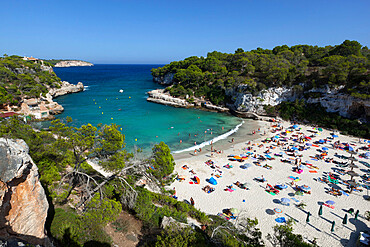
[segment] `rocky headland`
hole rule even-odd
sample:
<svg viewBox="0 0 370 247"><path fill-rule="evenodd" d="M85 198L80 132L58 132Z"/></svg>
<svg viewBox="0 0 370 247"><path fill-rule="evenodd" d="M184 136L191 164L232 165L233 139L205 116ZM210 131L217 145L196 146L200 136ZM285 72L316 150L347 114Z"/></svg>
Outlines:
<svg viewBox="0 0 370 247"><path fill-rule="evenodd" d="M61 61L55 64L54 67L68 67L85 66L93 66L94 64L88 62L77 60L64 60L66 61Z"/></svg>
<svg viewBox="0 0 370 247"><path fill-rule="evenodd" d="M177 98L172 96L163 89L158 89L147 92L148 96L147 101L150 102L176 107L193 108L200 108L211 111L223 112L227 112L230 110L227 108L213 105L213 104L208 101L207 101L202 98L197 98L193 97L193 103L190 103L188 100L184 99Z"/></svg>
<svg viewBox="0 0 370 247"><path fill-rule="evenodd" d="M30 244L47 246L51 246L50 242L46 235L45 224L49 205L43 188L39 180L38 168L37 167L28 153L29 149L26 143L21 139L16 140L0 138L0 233L1 239L6 240L19 239L25 241Z"/></svg>
<svg viewBox="0 0 370 247"><path fill-rule="evenodd" d="M51 115L56 115L62 113L64 110L63 106L52 100L59 96L65 95L67 94L80 92L84 90L84 85L80 82L76 85L70 83L66 81L61 81L61 88L50 88L49 92L46 94L46 98L41 95L40 94L40 98L24 99L21 105L21 110L17 113L21 114L34 116L37 119L51 119L54 117Z"/></svg>

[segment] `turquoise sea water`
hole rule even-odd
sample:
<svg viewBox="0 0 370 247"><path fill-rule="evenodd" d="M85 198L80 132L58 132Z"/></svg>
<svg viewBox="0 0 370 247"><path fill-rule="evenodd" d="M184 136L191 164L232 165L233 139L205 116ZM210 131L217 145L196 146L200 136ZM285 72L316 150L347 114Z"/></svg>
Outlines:
<svg viewBox="0 0 370 247"><path fill-rule="evenodd" d="M215 138L221 139L226 137L228 132L232 131L242 120L230 115L191 109L176 108L148 102L146 92L155 89L164 87L153 82L150 69L160 65L96 65L92 67L54 68L54 70L61 79L75 84L81 80L87 89L83 92L57 97L56 101L64 107L65 111L55 117L63 119L70 115L73 119L73 125L78 126L88 123L95 125L99 123L107 124L114 123L120 125L125 136L126 148L131 151L135 145L141 148L146 152L150 150L154 144L164 141L174 152L192 147L196 143L198 145ZM118 92L122 89L123 93Z"/></svg>

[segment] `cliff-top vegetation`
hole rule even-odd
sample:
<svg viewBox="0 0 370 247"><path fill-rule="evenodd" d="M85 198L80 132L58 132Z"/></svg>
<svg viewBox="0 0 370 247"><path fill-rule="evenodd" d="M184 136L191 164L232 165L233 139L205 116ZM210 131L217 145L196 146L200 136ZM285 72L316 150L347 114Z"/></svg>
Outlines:
<svg viewBox="0 0 370 247"><path fill-rule="evenodd" d="M19 56L7 56L5 53L4 56L0 57L0 105L8 104L12 105L16 105L20 102L22 98L29 97L27 98L37 97L48 92L48 88L59 88L61 84L61 80L56 75L51 68L49 64L40 60L34 61L23 60L23 58Z"/></svg>
<svg viewBox="0 0 370 247"><path fill-rule="evenodd" d="M199 57L193 56L180 61L175 61L162 67L152 69L152 75L160 80L170 73L174 74L173 81L173 86L167 88L170 94L178 97L193 96L198 97L202 96L219 106L230 101L226 94L226 90L245 90L254 94L271 87L282 86L294 87L303 91L302 84L303 82L305 89L321 87L325 85L343 87L342 92L361 98L368 99L370 86L369 62L370 52L367 46L362 46L359 42L346 40L341 45L320 47L307 45L298 45L289 47L285 45L275 47L271 50L259 48L247 52L240 48L236 50L234 54L221 53L216 51L208 53L206 57Z"/></svg>

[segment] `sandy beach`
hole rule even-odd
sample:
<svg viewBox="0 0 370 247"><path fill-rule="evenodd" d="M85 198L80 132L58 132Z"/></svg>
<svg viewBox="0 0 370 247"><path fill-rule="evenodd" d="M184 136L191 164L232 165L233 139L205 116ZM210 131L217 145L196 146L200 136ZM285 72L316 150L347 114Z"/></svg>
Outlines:
<svg viewBox="0 0 370 247"><path fill-rule="evenodd" d="M285 131L294 124L282 121L278 125L274 123L258 121L259 131L254 135L248 134L236 137L228 136L228 148L219 154L215 153L211 154L211 147L206 145L198 155L188 152L175 155L176 166L174 171L186 180L181 181L177 180L171 185L171 189L175 187L178 200L187 200L194 199L195 207L209 214L216 214L221 213L223 209L236 208L240 211L239 217L245 216L258 219L258 227L262 230L264 242L268 246L272 246L265 235L273 233L273 226L279 224L274 220L282 216L287 220L291 219L295 220L294 232L303 236L307 241L311 241L315 238L319 246L354 246L360 231L368 229L369 222L363 216L366 210L370 209L369 201L364 200L368 191L360 186L357 191L349 192L349 186L345 184L351 178L346 172L352 168L338 166L339 162L350 164L348 159L338 157L342 155L346 158L352 156L346 149L334 148L334 142L347 143L355 150L361 147L368 147L362 140L359 144L359 138L345 136L337 133L333 138L332 131L315 129L311 126L300 125L291 131ZM368 151L360 149L354 156L358 161L353 161L359 167L352 169L361 176L367 173L369 168L359 161L369 162L369 159L361 158L358 154L364 154ZM346 211L351 208L359 212L358 220L354 220L354 214L348 214L348 224L342 224ZM281 185L288 188L277 190L279 194L267 193L266 188L267 184L272 186ZM338 180L338 184L319 182L319 178L328 178L329 173ZM293 171L296 162L301 161L304 166L299 168L304 172L298 173ZM243 162L229 160L231 155L245 157ZM337 189L342 196L335 196L327 193L333 189ZM208 185L215 190L211 193L207 193L201 189ZM323 204L329 200L334 201L333 209ZM214 177L218 184L212 185L206 179ZM267 138L272 138L278 135L274 142L261 142ZM238 181L249 189L242 189L235 185ZM281 198L289 198L289 206L282 203ZM303 192L300 188L304 185L310 186L309 190ZM324 205L322 216L318 215L320 205ZM201 183L195 184L192 179L196 175ZM263 177L267 182L259 182L254 179ZM311 213L309 223L306 223L307 212ZM331 233L332 221L336 221L334 231ZM217 150L221 149L216 142L212 147ZM304 208L296 207L301 203L307 204ZM361 177L355 177L356 182L363 181ZM319 144L319 139L327 141ZM294 181L289 176L300 179ZM246 164L246 169L239 168ZM263 167L267 164L271 169ZM237 221L230 218L231 223ZM322 158L316 159L320 154ZM258 159L259 156L266 160ZM260 161L260 166L255 164Z"/></svg>

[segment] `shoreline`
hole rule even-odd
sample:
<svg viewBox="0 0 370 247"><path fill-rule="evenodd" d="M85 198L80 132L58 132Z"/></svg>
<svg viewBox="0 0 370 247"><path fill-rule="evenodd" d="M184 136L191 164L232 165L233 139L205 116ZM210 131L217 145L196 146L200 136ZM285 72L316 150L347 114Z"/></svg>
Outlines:
<svg viewBox="0 0 370 247"><path fill-rule="evenodd" d="M247 122L244 121L238 130L229 135L225 138L220 140L213 143L213 147L217 150L222 150L224 153L230 151L234 148L236 148L241 145L248 141L256 141L262 138L257 131L255 135L251 135L251 131L256 130L260 128L262 132L263 126L269 123L267 121L247 119L251 121ZM202 152L198 152L194 156L194 150L196 146L189 147L190 150L181 152L175 151L177 153L171 153L176 161L184 160L190 157L211 157L211 151L209 142L208 140L202 148ZM248 122L249 123L255 124L251 126L247 126ZM231 143L231 139L234 139L234 143ZM240 137L244 135L246 137Z"/></svg>

